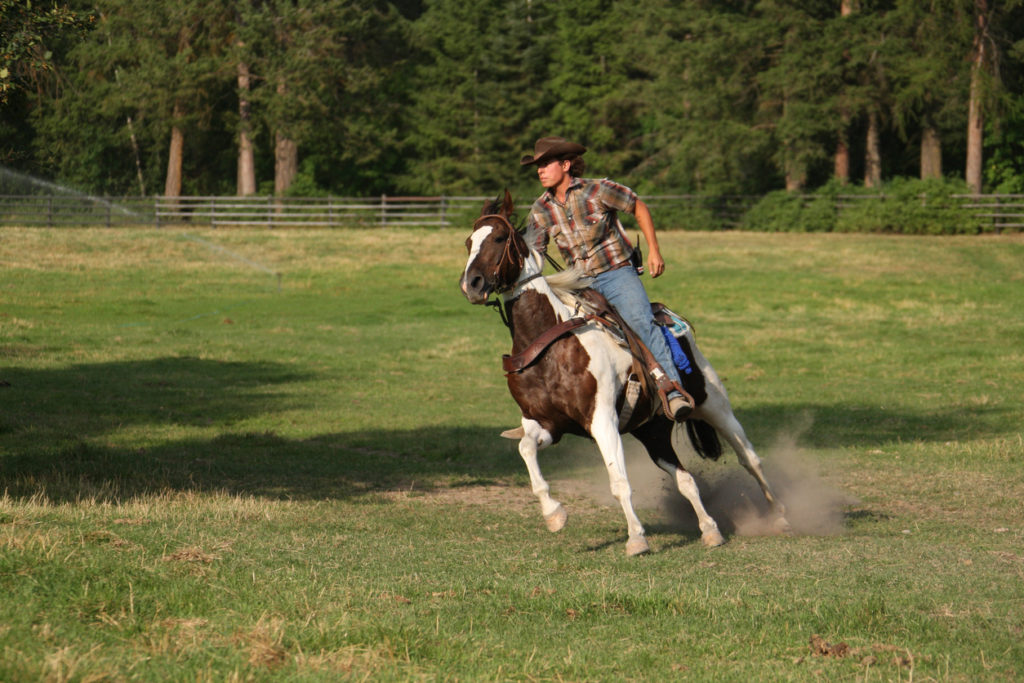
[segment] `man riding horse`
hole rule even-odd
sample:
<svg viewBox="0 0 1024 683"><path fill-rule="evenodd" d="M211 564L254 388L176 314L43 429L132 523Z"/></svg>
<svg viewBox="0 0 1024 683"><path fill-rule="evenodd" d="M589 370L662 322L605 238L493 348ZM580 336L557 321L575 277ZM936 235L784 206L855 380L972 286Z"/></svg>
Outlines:
<svg viewBox="0 0 1024 683"><path fill-rule="evenodd" d="M607 179L583 179L585 147L560 137L543 137L536 142L533 156L523 156L521 166L534 165L545 191L533 204L528 220L528 233L538 236L533 246L543 255L552 237L567 264L594 279L590 287L605 297L653 355L648 361L649 370L658 388L666 415L677 422L684 421L694 409L694 401L683 389L670 349L652 314L650 302L634 262L639 255L627 238L617 214L621 210L634 215L648 245L648 266L652 277L659 277L665 270L650 212L632 189Z"/></svg>

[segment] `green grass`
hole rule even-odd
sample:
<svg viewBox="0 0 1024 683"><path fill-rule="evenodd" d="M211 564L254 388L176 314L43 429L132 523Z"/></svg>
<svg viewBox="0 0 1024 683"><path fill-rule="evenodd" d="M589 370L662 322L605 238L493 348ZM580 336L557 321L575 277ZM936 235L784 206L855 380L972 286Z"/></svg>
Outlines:
<svg viewBox="0 0 1024 683"><path fill-rule="evenodd" d="M631 441L630 470L654 554L626 559L623 514L608 498L603 467L589 442L571 438L544 453L541 466L570 513L568 528L556 536L545 531L514 443L497 435L519 420L499 369L508 336L494 312L467 304L455 285L464 260L464 230L252 231L60 230L0 229L0 669L0 680L719 680L1018 680L1024 673L1024 405L1024 237L903 238L886 236L665 232L660 236L669 271L648 290L693 321L702 347L726 381L737 413L791 508L799 535L761 537L747 519L759 500L730 453L722 464L694 463L710 506L729 532L729 544L708 552L678 501L667 502L654 470ZM816 634L834 646L829 655L809 645Z"/></svg>

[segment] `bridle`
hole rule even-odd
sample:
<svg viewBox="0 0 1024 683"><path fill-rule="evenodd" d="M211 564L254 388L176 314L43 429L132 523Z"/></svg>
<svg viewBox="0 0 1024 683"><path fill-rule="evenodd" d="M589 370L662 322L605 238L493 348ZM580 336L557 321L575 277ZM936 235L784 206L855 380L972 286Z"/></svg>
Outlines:
<svg viewBox="0 0 1024 683"><path fill-rule="evenodd" d="M490 277L494 287L493 292L499 295L504 294L529 281L542 276L540 271L524 279L516 281L506 285L497 285L499 271L506 262L514 263L518 272L522 272L525 258L522 248L515 238L518 234L511 222L506 216L499 214L486 214L479 217L472 226L473 233L488 219L497 219L509 232L509 237L506 242L502 255L495 265ZM503 323L511 332L512 329L508 315L505 309L509 302L503 303L500 297L493 301L487 301L485 305L494 307L499 313Z"/></svg>
<svg viewBox="0 0 1024 683"><path fill-rule="evenodd" d="M512 290L522 282L518 281L502 286L497 286L498 275L503 266L507 262L514 265L518 272L522 271L525 259L523 251L515 236L518 234L507 217L500 214L487 214L479 217L473 224L473 232L480 228L482 223L489 219L497 219L509 232L501 258L497 261L491 274L491 280L494 285L494 292L500 295ZM539 273L531 277L538 277Z"/></svg>

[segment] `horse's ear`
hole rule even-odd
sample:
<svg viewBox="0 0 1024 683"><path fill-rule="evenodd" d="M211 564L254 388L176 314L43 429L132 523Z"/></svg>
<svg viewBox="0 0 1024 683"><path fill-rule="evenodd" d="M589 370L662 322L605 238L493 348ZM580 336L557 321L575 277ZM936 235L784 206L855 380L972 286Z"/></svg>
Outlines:
<svg viewBox="0 0 1024 683"><path fill-rule="evenodd" d="M484 202L480 216L491 215L501 215L508 219L511 215L514 207L511 195L506 187L504 193L504 197L499 196L492 200L488 199Z"/></svg>
<svg viewBox="0 0 1024 683"><path fill-rule="evenodd" d="M486 199L483 204L481 211L480 216L492 215L495 213L496 207L500 202L496 199Z"/></svg>

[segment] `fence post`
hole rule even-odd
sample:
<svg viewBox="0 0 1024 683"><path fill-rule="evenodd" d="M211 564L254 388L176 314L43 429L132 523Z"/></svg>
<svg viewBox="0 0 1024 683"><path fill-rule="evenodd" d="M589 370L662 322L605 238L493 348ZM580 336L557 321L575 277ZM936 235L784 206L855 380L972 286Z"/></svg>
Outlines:
<svg viewBox="0 0 1024 683"><path fill-rule="evenodd" d="M387 215L386 194L381 194L380 215L380 224L383 228L387 226Z"/></svg>

